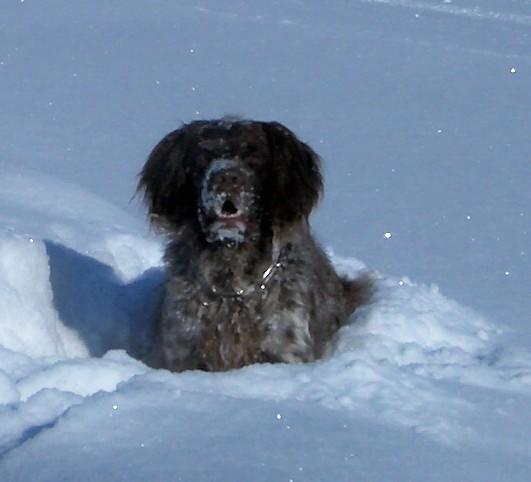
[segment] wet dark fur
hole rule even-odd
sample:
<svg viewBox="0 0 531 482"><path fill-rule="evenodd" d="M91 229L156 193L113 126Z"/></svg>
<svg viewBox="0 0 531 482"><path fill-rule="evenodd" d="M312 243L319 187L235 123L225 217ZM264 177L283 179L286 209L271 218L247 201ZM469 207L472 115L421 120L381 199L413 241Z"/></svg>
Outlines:
<svg viewBox="0 0 531 482"><path fill-rule="evenodd" d="M319 156L280 123L225 119L192 122L167 135L153 150L140 175L139 188L144 193L153 222L169 234L169 243L166 251L167 277L164 297L158 322L154 364L175 371L188 369L227 370L258 362L307 362L322 356L331 338L355 309L366 300L370 282L366 279L351 281L340 278L310 233L308 217L323 190ZM248 208L250 213L245 236L239 242L211 241L206 236L201 186L205 186L205 174L212 162L220 159L235 160L254 182ZM272 272L264 281L262 277L268 270Z"/></svg>

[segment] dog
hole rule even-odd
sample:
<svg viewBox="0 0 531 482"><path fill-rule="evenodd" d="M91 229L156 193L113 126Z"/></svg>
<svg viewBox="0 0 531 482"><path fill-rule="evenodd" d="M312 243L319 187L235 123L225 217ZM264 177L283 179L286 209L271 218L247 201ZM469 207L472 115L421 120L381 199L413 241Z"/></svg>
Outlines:
<svg viewBox="0 0 531 482"><path fill-rule="evenodd" d="M221 119L193 121L166 135L152 151L139 176L138 188L148 206L152 223L167 233L168 241L164 259L167 269L164 293L156 328L153 365L178 372L185 370L225 371L256 363L287 363L310 362L322 357L331 339L355 309L367 301L371 283L367 276L353 281L342 278L335 271L326 255L311 234L308 219L323 190L320 159L310 146L298 139L293 132L279 122L265 122L226 117Z"/></svg>

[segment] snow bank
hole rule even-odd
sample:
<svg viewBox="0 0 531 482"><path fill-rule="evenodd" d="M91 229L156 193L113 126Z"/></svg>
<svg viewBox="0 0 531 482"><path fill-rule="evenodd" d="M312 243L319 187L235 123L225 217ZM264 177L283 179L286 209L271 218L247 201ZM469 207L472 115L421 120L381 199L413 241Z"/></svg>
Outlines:
<svg viewBox="0 0 531 482"><path fill-rule="evenodd" d="M160 243L146 235L132 234L133 230L143 230L144 226L116 207L74 185L28 171L8 167L0 175L0 282L0 346L31 356L84 357L91 355L101 356L110 349L126 349L136 354L143 349L149 329L149 319L157 301L158 287L162 278Z"/></svg>
<svg viewBox="0 0 531 482"><path fill-rule="evenodd" d="M46 250L44 243L30 238L26 239L16 235L4 235L0 239L0 310L2 317L0 324L0 346L35 357L56 355L61 356L87 356L88 352L76 333L60 322L53 304L53 295L50 282L50 272Z"/></svg>
<svg viewBox="0 0 531 482"><path fill-rule="evenodd" d="M211 374L192 372L176 375L150 370L123 352L111 352L100 359L90 357L118 348L138 357L149 347L149 325L161 284L161 270L157 265L134 278L131 266L144 267L138 260L149 241L118 233L105 238L99 249L109 249L102 257L113 261L115 268L57 243L9 234L0 239L0 298L3 308L0 323L1 366L4 403L23 405L42 391L71 394L87 397L99 391L113 391L119 383L138 375L176 389L236 398L278 401L296 400L317 403L330 409L348 411L413 429L445 442L469 437L471 430L462 419L472 406L460 397L439 387L436 382L442 379L473 385L526 393L531 392L531 364L527 354L517 360L498 346L502 330L473 311L447 298L434 286L418 285L406 278L376 276L375 293L371 303L356 313L350 324L341 330L334 345L324 360L308 365L259 365L224 374ZM360 261L331 256L341 273L357 276L364 267Z"/></svg>
<svg viewBox="0 0 531 482"><path fill-rule="evenodd" d="M17 390L20 395L21 400L25 401L35 394L45 389L53 389L85 396L91 395L99 391L114 391L119 383L136 375L148 371L145 366L129 357L122 352L109 352L102 359L93 358L87 359L61 360L50 364L20 380L17 384Z"/></svg>
<svg viewBox="0 0 531 482"><path fill-rule="evenodd" d="M111 351L101 358L69 358L64 354L74 346L64 342L65 353L57 353L55 337L41 337L43 351L53 352L53 357L35 356L30 348L0 349L0 454L5 454L0 466L1 480L96 480L103 472L108 480L243 480L327 480L327 474L334 472L338 480L349 480L362 469L370 481L387 477L405 481L402 456L380 459L375 449L403 454L406 446L434 465L448 459L452 461L435 475L426 471L424 480L447 480L458 477L464 464L469 474L484 474L483 460L469 451L462 455L462 447L502 445L517 454L512 474L519 472L520 457L527 457L528 444L513 434L510 439L505 428L507 410L525 406L531 393L531 358L524 352L519 357L500 348L502 330L473 311L445 297L435 286L418 285L408 279L377 275L374 300L355 315L350 324L341 330L326 359L307 365L257 365L225 373L188 372L177 374L150 369L121 351ZM35 251L35 258L45 266L46 252L39 241L13 237L10 242ZM333 257L339 271L355 275L365 267L357 260ZM497 412L491 412L473 390L478 386L495 391L486 398L494 400ZM18 298L32 293L31 283L16 285ZM35 332L43 319L60 323L57 313L35 319ZM153 278L150 287L136 292L141 298L158 284ZM426 470L426 463L413 472L418 475ZM504 469L495 467L492 472L502 476ZM305 457L303 453L320 453L320 457ZM44 277L41 281L50 292L50 283ZM116 304L116 317L123 315ZM47 297L49 313L54 309Z"/></svg>
<svg viewBox="0 0 531 482"><path fill-rule="evenodd" d="M0 479L42 481L78 479L91 480L103 470L113 480L180 480L169 474L181 473L183 480L211 480L221 470L223 480L237 480L256 469L256 461L249 465L235 454L248 450L247 443L279 458L274 444L293 444L310 435L317 439L302 443L310 451L328 450L328 461L303 459L295 466L296 448L288 460L269 459L271 467L255 473L252 480L270 480L283 477L322 481L338 459L338 441L348 442L362 426L368 437L385 437L390 430L397 441L406 434L407 444L420 444L413 436L422 436L421 451L443 450L451 459L457 447L503 443L517 454L530 450L519 434L509 433L504 415L527 402L531 393L531 355L505 347L503 328L443 295L435 286L375 273L375 293L370 303L358 311L340 332L325 359L308 365L257 365L226 373L189 372L177 374L151 369L137 360L149 351L152 320L162 287L161 240L147 235L130 216L72 185L26 172L24 178L0 176L0 182L16 188L1 191L0 197L0 345ZM202 467L187 456L192 446L202 451L205 431L219 443L238 448L237 452L216 449L210 455L233 462ZM361 261L329 253L339 272L353 277L367 269ZM355 467L352 455L341 455L341 468ZM334 450L323 448L321 430L333 441ZM487 402L478 402L477 389L488 390ZM256 435L249 434L248 425L261 427ZM167 451L179 464L166 462ZM316 422L323 417L325 429ZM15 193L27 195L23 202Z"/></svg>

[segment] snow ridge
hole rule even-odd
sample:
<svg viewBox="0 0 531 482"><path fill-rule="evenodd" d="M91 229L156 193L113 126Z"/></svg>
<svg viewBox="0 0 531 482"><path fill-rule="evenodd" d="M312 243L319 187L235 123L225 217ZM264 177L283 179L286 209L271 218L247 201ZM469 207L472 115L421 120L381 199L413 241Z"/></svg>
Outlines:
<svg viewBox="0 0 531 482"><path fill-rule="evenodd" d="M396 7L401 7L413 9L421 11L429 11L480 20L498 21L527 26L531 25L531 16L527 15L507 13L503 12L487 10L477 6L469 7L458 7L451 4L451 0L440 3L429 3L424 1L410 0L361 0L362 2L380 4Z"/></svg>

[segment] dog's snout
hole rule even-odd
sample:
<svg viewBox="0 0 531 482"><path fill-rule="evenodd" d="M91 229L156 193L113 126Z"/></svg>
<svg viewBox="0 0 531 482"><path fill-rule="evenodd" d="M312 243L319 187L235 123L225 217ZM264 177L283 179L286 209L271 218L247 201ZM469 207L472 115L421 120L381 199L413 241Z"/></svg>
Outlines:
<svg viewBox="0 0 531 482"><path fill-rule="evenodd" d="M219 192L232 193L238 192L246 189L248 182L248 177L242 169L237 167L226 168L211 174L210 182L214 189Z"/></svg>
<svg viewBox="0 0 531 482"><path fill-rule="evenodd" d="M248 215L256 199L254 185L255 179L251 170L246 167L241 161L229 159L218 159L213 161L210 167L205 174L201 190L201 197L202 207L209 216L219 219L239 219Z"/></svg>

